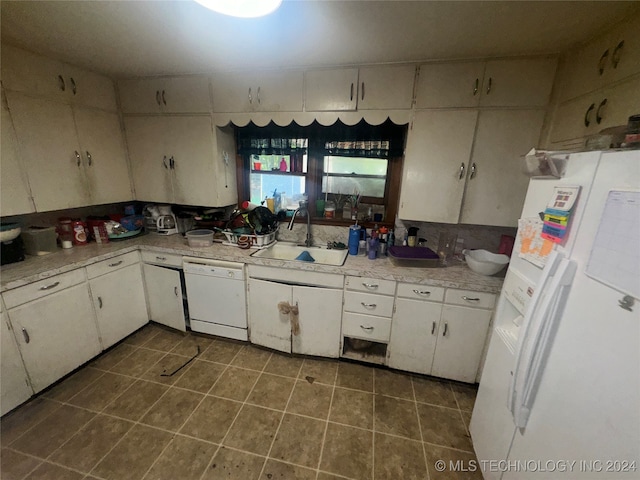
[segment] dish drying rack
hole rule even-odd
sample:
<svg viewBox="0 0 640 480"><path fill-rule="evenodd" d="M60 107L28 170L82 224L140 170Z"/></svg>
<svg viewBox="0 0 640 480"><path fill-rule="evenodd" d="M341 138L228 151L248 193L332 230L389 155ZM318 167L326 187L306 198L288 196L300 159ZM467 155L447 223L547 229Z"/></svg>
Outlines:
<svg viewBox="0 0 640 480"><path fill-rule="evenodd" d="M268 248L276 242L276 235L279 229L279 226L276 230L268 234L263 235L251 234L240 234L228 231L222 231L227 240L222 242L223 245L232 246L238 246L239 237L245 236L250 238L252 242L250 249L263 249Z"/></svg>

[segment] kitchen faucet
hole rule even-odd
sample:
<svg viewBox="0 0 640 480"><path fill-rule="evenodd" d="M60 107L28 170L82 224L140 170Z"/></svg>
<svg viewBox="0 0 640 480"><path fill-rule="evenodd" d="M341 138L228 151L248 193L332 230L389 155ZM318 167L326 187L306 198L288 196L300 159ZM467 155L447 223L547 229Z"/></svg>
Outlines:
<svg viewBox="0 0 640 480"><path fill-rule="evenodd" d="M288 229L292 231L295 219L295 218L298 213L301 215L306 215L307 221L307 230L305 244L306 247L312 247L311 225L310 216L308 209L308 200L301 200L299 203L299 207L295 210L288 225Z"/></svg>

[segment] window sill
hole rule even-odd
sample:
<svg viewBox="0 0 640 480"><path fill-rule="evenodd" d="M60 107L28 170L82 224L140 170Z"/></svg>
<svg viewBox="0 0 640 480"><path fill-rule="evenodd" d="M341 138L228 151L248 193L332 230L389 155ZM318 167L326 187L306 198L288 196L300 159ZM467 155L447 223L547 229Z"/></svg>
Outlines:
<svg viewBox="0 0 640 480"><path fill-rule="evenodd" d="M331 219L319 217L312 217L311 220L312 225L335 226L339 226L348 227L354 224L354 221L349 219L335 218ZM384 226L393 229L394 227L394 222L377 221L366 221L368 222L358 221L358 225L362 226L368 229L373 228L377 224L378 228ZM306 217L296 217L295 223L306 224Z"/></svg>

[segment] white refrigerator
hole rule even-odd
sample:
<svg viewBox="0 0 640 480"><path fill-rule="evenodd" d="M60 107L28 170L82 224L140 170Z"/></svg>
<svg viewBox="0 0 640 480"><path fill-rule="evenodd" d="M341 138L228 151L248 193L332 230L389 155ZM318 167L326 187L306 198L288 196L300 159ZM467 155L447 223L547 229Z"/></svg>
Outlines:
<svg viewBox="0 0 640 480"><path fill-rule="evenodd" d="M494 320L493 329L470 426L474 448L485 479L640 479L640 299L640 151L614 152L588 152L570 155L563 178L531 179L520 219L535 219L547 206L557 187L581 186L564 244L553 247L543 268L518 255L526 233L520 227ZM610 256L596 244L609 241ZM623 208L615 204L616 194L626 202ZM616 219L612 212L623 213Z"/></svg>

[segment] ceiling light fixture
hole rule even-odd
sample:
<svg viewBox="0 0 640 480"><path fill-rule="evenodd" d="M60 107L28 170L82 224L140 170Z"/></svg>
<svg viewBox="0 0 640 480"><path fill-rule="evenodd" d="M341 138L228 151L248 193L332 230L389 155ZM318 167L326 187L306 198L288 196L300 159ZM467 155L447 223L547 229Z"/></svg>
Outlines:
<svg viewBox="0 0 640 480"><path fill-rule="evenodd" d="M283 0L194 0L198 3L209 9L222 14L236 17L247 18L261 17L269 14L275 11L280 5Z"/></svg>

